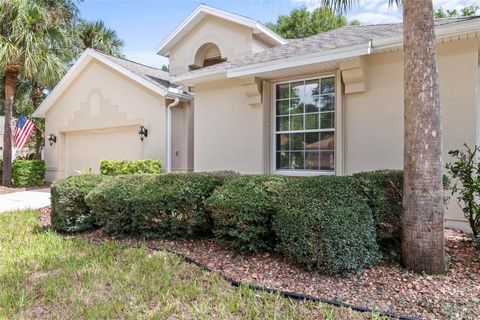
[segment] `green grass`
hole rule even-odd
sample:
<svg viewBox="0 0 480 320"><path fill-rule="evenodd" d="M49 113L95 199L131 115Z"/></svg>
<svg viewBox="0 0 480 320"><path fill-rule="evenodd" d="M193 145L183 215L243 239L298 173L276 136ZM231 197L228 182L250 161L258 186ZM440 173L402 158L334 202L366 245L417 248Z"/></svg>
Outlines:
<svg viewBox="0 0 480 320"><path fill-rule="evenodd" d="M184 262L175 255L161 252L151 254L144 248L130 248L115 243L93 244L77 238L66 238L50 231L40 229L37 211L21 211L0 214L0 319L193 319L303 319L307 318L328 319L380 319L378 315L356 313L350 310L311 302L292 301L279 296L255 291L246 287L234 288L216 274L208 273L199 268Z"/></svg>

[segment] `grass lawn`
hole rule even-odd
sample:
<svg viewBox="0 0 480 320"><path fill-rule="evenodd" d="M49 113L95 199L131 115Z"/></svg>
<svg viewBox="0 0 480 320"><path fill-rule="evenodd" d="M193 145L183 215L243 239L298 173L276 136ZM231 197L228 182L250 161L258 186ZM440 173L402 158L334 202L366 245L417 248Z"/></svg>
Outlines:
<svg viewBox="0 0 480 320"><path fill-rule="evenodd" d="M292 301L279 296L255 291L247 288L234 288L218 276L186 263L174 255L161 252L150 253L146 248L130 248L113 243L93 244L77 238L65 238L53 232L41 229L38 220L38 211L27 211L0 214L0 319L181 319L185 318L206 319L262 318L275 319L303 319L307 318L326 319L380 319L379 315L357 313L350 310L311 302Z"/></svg>

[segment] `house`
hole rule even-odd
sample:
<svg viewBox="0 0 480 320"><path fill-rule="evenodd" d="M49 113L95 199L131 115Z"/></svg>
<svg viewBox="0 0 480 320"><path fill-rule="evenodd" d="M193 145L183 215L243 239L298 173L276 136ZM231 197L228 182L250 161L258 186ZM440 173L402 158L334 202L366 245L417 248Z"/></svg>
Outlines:
<svg viewBox="0 0 480 320"><path fill-rule="evenodd" d="M45 149L45 156L48 167L48 180L54 180L74 173L89 166L96 169L100 159L158 158L166 162L165 171L184 170L204 171L232 170L247 174L269 173L295 175L333 174L344 175L379 169L401 169L403 165L403 79L402 24L348 26L302 39L285 40L255 20L200 4L193 13L182 22L157 47L157 54L170 58L170 74L122 59L110 57L88 49L34 114L46 118L46 134L54 134L58 141ZM479 17L467 17L436 21L437 47L444 134L444 158L448 161L448 151L464 144L479 144ZM463 214L452 200L447 213L447 226L465 227ZM137 133L141 125L148 129L148 136L141 140Z"/></svg>

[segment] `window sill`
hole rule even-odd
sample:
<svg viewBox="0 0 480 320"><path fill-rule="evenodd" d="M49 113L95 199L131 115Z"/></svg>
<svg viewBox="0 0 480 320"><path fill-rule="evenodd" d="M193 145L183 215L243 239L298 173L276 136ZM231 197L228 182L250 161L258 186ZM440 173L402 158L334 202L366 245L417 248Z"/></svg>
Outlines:
<svg viewBox="0 0 480 320"><path fill-rule="evenodd" d="M311 176L332 175L336 175L335 171L310 171L304 170L306 171L294 170L276 170L271 173L277 175L294 176Z"/></svg>

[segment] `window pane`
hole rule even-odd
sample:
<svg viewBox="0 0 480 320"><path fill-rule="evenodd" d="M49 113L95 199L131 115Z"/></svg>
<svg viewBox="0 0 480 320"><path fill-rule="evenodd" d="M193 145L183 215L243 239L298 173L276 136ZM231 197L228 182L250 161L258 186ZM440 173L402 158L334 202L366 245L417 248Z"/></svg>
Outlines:
<svg viewBox="0 0 480 320"><path fill-rule="evenodd" d="M280 170L311 170L334 171L335 153L335 77L316 79L304 81L297 81L286 84L280 84L276 86L276 99L275 103L276 119L276 148L275 152L276 168Z"/></svg>
<svg viewBox="0 0 480 320"><path fill-rule="evenodd" d="M335 146L334 137L334 133L332 132L324 132L320 133L320 149L323 150L334 150L334 144Z"/></svg>
<svg viewBox="0 0 480 320"><path fill-rule="evenodd" d="M304 128L304 116L302 115L292 115L290 118L290 130L303 130Z"/></svg>
<svg viewBox="0 0 480 320"><path fill-rule="evenodd" d="M324 95L326 96L321 96L319 102L320 111L333 111L334 109L334 96L332 95Z"/></svg>
<svg viewBox="0 0 480 320"><path fill-rule="evenodd" d="M320 160L319 162L320 157L320 153L318 152L306 152L305 155L305 169L308 170L319 170L320 168Z"/></svg>
<svg viewBox="0 0 480 320"><path fill-rule="evenodd" d="M310 80L305 82L305 94L307 98L313 96L318 96L319 94L319 80L317 79L313 80Z"/></svg>
<svg viewBox="0 0 480 320"><path fill-rule="evenodd" d="M282 99L289 98L289 85L288 83L286 84L281 84L276 86L276 98L278 99Z"/></svg>
<svg viewBox="0 0 480 320"><path fill-rule="evenodd" d="M305 112L308 113L318 112L320 111L319 106L319 97L317 96L306 96L305 103Z"/></svg>
<svg viewBox="0 0 480 320"><path fill-rule="evenodd" d="M289 134L277 134L276 147L277 151L288 151L289 149Z"/></svg>
<svg viewBox="0 0 480 320"><path fill-rule="evenodd" d="M288 131L289 129L289 117L287 116L280 116L278 117L277 118L277 125L276 130L279 131Z"/></svg>
<svg viewBox="0 0 480 320"><path fill-rule="evenodd" d="M289 157L289 153L287 152L277 152L276 159L276 168L279 169L288 169L290 168Z"/></svg>
<svg viewBox="0 0 480 320"><path fill-rule="evenodd" d="M303 99L294 99L290 100L290 113L293 114L299 114L304 113L304 104Z"/></svg>
<svg viewBox="0 0 480 320"><path fill-rule="evenodd" d="M310 133L305 133L305 149L308 150L317 150L317 152L320 148L320 133L318 132L312 132Z"/></svg>
<svg viewBox="0 0 480 320"><path fill-rule="evenodd" d="M290 97L293 98L301 98L303 99L305 95L305 90L304 81L299 82L291 83L291 88Z"/></svg>
<svg viewBox="0 0 480 320"><path fill-rule="evenodd" d="M332 151L323 151L325 152L320 152L320 170L323 170L334 171L335 166L334 165L334 152Z"/></svg>
<svg viewBox="0 0 480 320"><path fill-rule="evenodd" d="M327 129L334 128L334 112L329 112L325 113L321 113L320 116L320 128L323 129Z"/></svg>
<svg viewBox="0 0 480 320"><path fill-rule="evenodd" d="M294 134L290 134L290 146L291 150L299 151L303 151L305 143L304 142L304 133L296 133Z"/></svg>
<svg viewBox="0 0 480 320"><path fill-rule="evenodd" d="M292 152L291 155L291 169L304 169L304 152Z"/></svg>
<svg viewBox="0 0 480 320"><path fill-rule="evenodd" d="M319 114L306 114L305 117L305 129L307 130L318 129L319 127Z"/></svg>
<svg viewBox="0 0 480 320"><path fill-rule="evenodd" d="M334 77L329 77L331 78L322 78L321 81L321 93L323 94L334 93L335 85L334 81Z"/></svg>
<svg viewBox="0 0 480 320"><path fill-rule="evenodd" d="M281 100L276 102L276 114L279 115L288 115L289 113L289 100Z"/></svg>

